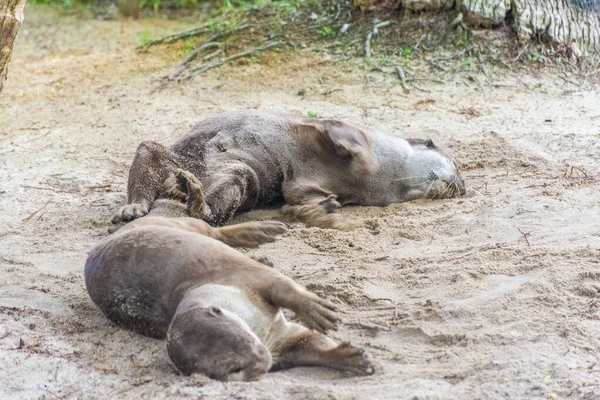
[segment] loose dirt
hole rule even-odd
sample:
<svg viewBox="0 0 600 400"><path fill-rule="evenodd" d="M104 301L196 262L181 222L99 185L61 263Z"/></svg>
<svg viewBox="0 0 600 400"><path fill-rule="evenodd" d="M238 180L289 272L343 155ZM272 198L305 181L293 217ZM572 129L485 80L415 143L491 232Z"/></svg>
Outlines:
<svg viewBox="0 0 600 400"><path fill-rule="evenodd" d="M306 51L262 55L248 63L219 68L186 83L150 93L157 78L173 68L174 56L159 49L145 55L135 52L139 34L149 27L157 36L192 27L187 24L153 18L135 22L105 21L60 16L45 7L28 7L0 105L0 399L83 398L393 399L599 399L600 391L600 90L585 82L565 82L545 72L519 73L493 71L490 80L480 73L458 74L441 84L425 80L406 97L395 76L358 68L358 61L333 63L322 53ZM296 224L282 240L251 252L269 257L280 270L343 308L344 325L331 336L365 348L378 367L374 376L355 378L321 368L300 368L269 374L257 383L221 383L200 376L180 377L170 362L163 342L132 334L107 321L85 293L82 271L88 250L107 233L113 213L124 203L127 172L138 143L146 138L169 144L201 118L234 108L266 108L339 118L406 137L431 138L456 156L469 186L467 197L437 201L420 201L381 208L351 207L342 210L350 218L369 219L371 228L347 232L315 229ZM277 211L256 211L239 219L277 218ZM435 80L435 70L418 72Z"/></svg>

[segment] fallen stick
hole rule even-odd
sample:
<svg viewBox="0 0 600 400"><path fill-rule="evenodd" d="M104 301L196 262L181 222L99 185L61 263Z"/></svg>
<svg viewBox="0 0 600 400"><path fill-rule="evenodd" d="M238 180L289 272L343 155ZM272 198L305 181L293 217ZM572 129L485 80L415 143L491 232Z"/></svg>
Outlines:
<svg viewBox="0 0 600 400"><path fill-rule="evenodd" d="M368 58L367 59L371 57L371 42L374 36L377 36L379 32L379 28L385 27L390 25L392 23L389 21L384 21L374 25L371 31L369 31L365 44L365 58Z"/></svg>
<svg viewBox="0 0 600 400"><path fill-rule="evenodd" d="M367 38L365 44L365 58L369 59L371 56L371 42L373 35L373 31L370 31L367 36Z"/></svg>
<svg viewBox="0 0 600 400"><path fill-rule="evenodd" d="M220 44L216 42L210 42L204 44L193 51L182 63L176 72L169 76L168 77L169 80L173 80L177 79L180 75L184 73L187 68L189 63L195 59L200 52L206 49L220 46Z"/></svg>
<svg viewBox="0 0 600 400"><path fill-rule="evenodd" d="M183 61L181 65L182 67L188 64L196 58L200 52L207 49L220 46L220 43L212 41L215 36L217 36L218 35L213 35L206 43L200 46L191 52L187 58Z"/></svg>
<svg viewBox="0 0 600 400"><path fill-rule="evenodd" d="M23 222L27 222L29 221L37 214L47 206L53 199L52 197L51 199L46 202L43 206L33 212L27 217L22 220Z"/></svg>
<svg viewBox="0 0 600 400"><path fill-rule="evenodd" d="M150 42L144 45L137 46L137 50L142 49L144 50L156 45L163 44L167 44L175 42L179 40L202 35L209 32L210 30L209 26L205 26L196 29L164 37Z"/></svg>
<svg viewBox="0 0 600 400"><path fill-rule="evenodd" d="M396 66L398 67L395 67L396 75L397 73L399 80L400 78L400 83L403 89L407 94L410 93L410 92L406 85L406 78L405 74L403 70L400 66Z"/></svg>
<svg viewBox="0 0 600 400"><path fill-rule="evenodd" d="M227 31L222 31L218 32L213 35L202 45L196 49L191 52L188 56L182 63L179 69L173 74L168 78L171 80L179 79L178 78L187 68L189 63L196 59L199 53L207 49L221 46L215 40L219 39L227 35L244 30L252 26L248 24L243 24L231 30Z"/></svg>
<svg viewBox="0 0 600 400"><path fill-rule="evenodd" d="M209 70L213 69L237 59L250 56L279 46L285 43L283 42L272 42L264 46L261 46L242 52L233 55L225 58L218 61L213 62L200 67L193 69L190 74L184 79L188 79L195 76L199 75Z"/></svg>

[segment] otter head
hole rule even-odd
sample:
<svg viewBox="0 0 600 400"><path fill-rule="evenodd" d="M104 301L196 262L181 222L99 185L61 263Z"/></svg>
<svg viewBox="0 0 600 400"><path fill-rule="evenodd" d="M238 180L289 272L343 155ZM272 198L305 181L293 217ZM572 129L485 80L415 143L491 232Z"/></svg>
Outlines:
<svg viewBox="0 0 600 400"><path fill-rule="evenodd" d="M196 373L204 374L210 378L222 381L250 381L258 379L270 369L272 362L270 352L260 341L244 321L230 312L214 307L195 307L176 314L171 322L167 335L167 348L169 356L177 368L185 375Z"/></svg>
<svg viewBox="0 0 600 400"><path fill-rule="evenodd" d="M466 194L464 181L458 171L457 165L451 157L446 154L429 139L425 140L421 139L406 139L413 150L408 154L404 168L404 172L408 177L401 179L398 183L406 187L408 195L411 199L422 198L448 198Z"/></svg>

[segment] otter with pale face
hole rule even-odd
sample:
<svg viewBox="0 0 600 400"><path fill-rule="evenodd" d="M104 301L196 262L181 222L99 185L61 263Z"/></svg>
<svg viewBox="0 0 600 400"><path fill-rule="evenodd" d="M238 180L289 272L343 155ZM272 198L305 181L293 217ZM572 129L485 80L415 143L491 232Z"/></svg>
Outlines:
<svg viewBox="0 0 600 400"><path fill-rule="evenodd" d="M159 217L145 217L128 224L104 240L92 250L85 265L85 282L90 297L109 319L119 325L144 335L156 338L166 338L168 354L178 370L187 375L197 372L221 381L256 380L268 371L299 366L325 366L357 375L373 374L373 366L362 350L345 343L339 344L324 335L325 330L334 329L339 321L334 305L312 293L289 278L221 242L246 246L272 241L273 236L285 232L285 225L274 221L254 222L215 228L202 221L191 218L174 219ZM281 308L288 308L308 327L288 321Z"/></svg>
<svg viewBox="0 0 600 400"><path fill-rule="evenodd" d="M201 122L169 148L154 142L144 141L138 148L129 174L128 185L128 203L119 210L112 222L128 221L146 215L156 198L169 197L187 201L189 215L203 220L214 226L226 225L236 212L279 201L286 202L289 213L301 219L316 221L327 221L323 216L347 204L381 206L423 198L448 198L465 194L465 186L454 161L430 140L406 139L375 132L371 133L342 121L330 119L309 119L285 114L238 111L218 115ZM191 199L186 194L186 183L191 181L196 178L194 184L202 188L202 196ZM336 227L335 218L321 225Z"/></svg>

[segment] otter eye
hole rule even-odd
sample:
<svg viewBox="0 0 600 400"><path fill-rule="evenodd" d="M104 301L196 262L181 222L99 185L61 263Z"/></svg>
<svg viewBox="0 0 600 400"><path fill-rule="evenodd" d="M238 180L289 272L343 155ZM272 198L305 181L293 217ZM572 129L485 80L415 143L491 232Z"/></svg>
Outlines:
<svg viewBox="0 0 600 400"><path fill-rule="evenodd" d="M221 309L218 308L213 306L214 307L210 307L208 312L210 316L216 317L220 316L223 314L221 310Z"/></svg>
<svg viewBox="0 0 600 400"><path fill-rule="evenodd" d="M244 369L242 368L237 368L232 370L231 369L230 374L235 374L240 372Z"/></svg>

